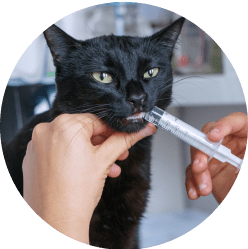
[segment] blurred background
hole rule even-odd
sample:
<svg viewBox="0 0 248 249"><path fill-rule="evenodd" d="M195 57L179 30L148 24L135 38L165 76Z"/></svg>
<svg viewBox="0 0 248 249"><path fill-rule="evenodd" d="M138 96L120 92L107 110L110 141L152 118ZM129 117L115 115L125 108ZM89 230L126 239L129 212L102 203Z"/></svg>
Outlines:
<svg viewBox="0 0 248 249"><path fill-rule="evenodd" d="M242 89L236 73L228 59L211 37L194 24L187 20L185 23L175 50L172 65L174 72L173 104L168 108L168 112L200 130L206 122L215 121L235 111L247 112L246 105ZM194 228L210 215L219 206L212 195L193 201L189 200L186 193L184 184L186 168L190 162L189 146L159 128L154 137L152 157L152 186L148 206L140 227L140 243L142 248L161 244L176 238ZM2 105L1 116L1 138L3 143L9 141L18 131L34 115L49 109L56 93L55 78L55 70L50 53L42 33L26 50L14 69L6 89ZM59 20L56 24L74 38L83 40L107 34L138 36L148 36L170 24L180 16L167 10L144 4L122 2L122 3L103 4L78 11Z"/></svg>

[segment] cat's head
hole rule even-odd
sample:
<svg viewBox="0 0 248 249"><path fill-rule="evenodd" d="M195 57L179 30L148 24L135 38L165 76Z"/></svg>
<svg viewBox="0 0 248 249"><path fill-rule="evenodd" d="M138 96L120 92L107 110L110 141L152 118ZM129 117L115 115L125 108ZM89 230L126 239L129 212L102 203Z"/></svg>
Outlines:
<svg viewBox="0 0 248 249"><path fill-rule="evenodd" d="M113 129L124 132L134 132L139 130L145 126L147 122L138 116L142 112L148 112L155 106L165 109L171 103L172 85L172 75L171 60L174 46L179 35L185 19L180 17L179 19L166 28L149 37L140 37L116 36L112 35L99 37L83 41L76 40L54 25L48 28L44 33L48 45L51 51L56 70L57 95L53 107L59 113L92 113L96 115L109 125Z"/></svg>

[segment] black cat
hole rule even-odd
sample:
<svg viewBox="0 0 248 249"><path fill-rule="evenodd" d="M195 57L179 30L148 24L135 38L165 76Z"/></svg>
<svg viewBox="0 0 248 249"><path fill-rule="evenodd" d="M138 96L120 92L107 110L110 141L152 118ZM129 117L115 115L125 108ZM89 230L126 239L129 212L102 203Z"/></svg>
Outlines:
<svg viewBox="0 0 248 249"><path fill-rule="evenodd" d="M27 145L31 138L32 130L38 123L51 121L57 116L63 113L93 113L115 130L128 133L135 132L143 128L148 123L137 114L149 111L155 106L165 109L171 102L172 86L172 73L171 62L174 45L179 35L185 19L180 18L168 27L149 37L103 36L84 41L78 41L71 37L54 25L48 28L44 33L45 38L52 54L56 71L57 95L52 107L49 111L36 116L20 131L18 135L4 147L4 156L11 176L18 190L22 195L23 187L22 162L25 154ZM116 161L122 170L120 176L114 179L108 178L100 201L94 212L90 226L90 245L112 249L131 249L138 248L137 232L139 223L146 206L150 181L150 159L151 137L147 137L133 146L127 159L123 161Z"/></svg>

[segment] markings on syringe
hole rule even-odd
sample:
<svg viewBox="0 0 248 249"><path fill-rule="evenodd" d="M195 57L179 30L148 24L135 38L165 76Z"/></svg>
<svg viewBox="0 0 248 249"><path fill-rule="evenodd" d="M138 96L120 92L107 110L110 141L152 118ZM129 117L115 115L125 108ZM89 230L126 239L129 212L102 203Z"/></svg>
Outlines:
<svg viewBox="0 0 248 249"><path fill-rule="evenodd" d="M176 135L177 133L176 133L180 128L181 127L177 126L174 132ZM178 134L178 135L179 135L180 134Z"/></svg>
<svg viewBox="0 0 248 249"><path fill-rule="evenodd" d="M171 127L170 129L171 122L167 120L168 121L166 121L163 123L159 123L159 124L162 128L167 130L169 132L178 136L180 136L180 134L176 132L179 130L180 130L180 126L176 126L174 131Z"/></svg>
<svg viewBox="0 0 248 249"><path fill-rule="evenodd" d="M170 123L167 119L167 121L164 122L166 123L159 123L160 126L165 129L169 131L171 130L168 129L168 125L170 125Z"/></svg>
<svg viewBox="0 0 248 249"><path fill-rule="evenodd" d="M149 122L154 123L152 122L156 121L154 117L153 116L149 116L148 119Z"/></svg>
<svg viewBox="0 0 248 249"><path fill-rule="evenodd" d="M181 131L181 127L179 126L171 127L171 122L167 120L164 122L159 122L159 126L162 128L175 135L180 139L184 141L194 147L198 145L200 141L202 144L201 139L200 139L196 136L183 129Z"/></svg>
<svg viewBox="0 0 248 249"><path fill-rule="evenodd" d="M189 144L194 147L197 146L197 145L201 140L197 137L191 134L190 136L187 130L182 138L183 140Z"/></svg>

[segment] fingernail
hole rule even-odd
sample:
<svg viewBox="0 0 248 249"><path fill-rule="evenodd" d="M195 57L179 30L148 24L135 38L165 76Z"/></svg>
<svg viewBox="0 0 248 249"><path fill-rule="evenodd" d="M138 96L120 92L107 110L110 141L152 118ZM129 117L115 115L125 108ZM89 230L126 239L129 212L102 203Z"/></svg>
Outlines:
<svg viewBox="0 0 248 249"><path fill-rule="evenodd" d="M203 189L207 188L207 184L205 183L201 183L203 184L199 184L199 190L203 190Z"/></svg>
<svg viewBox="0 0 248 249"><path fill-rule="evenodd" d="M197 198L197 194L195 190L192 188L190 188L188 192L188 194L191 198L195 199L193 198Z"/></svg>
<svg viewBox="0 0 248 249"><path fill-rule="evenodd" d="M220 130L216 128L215 128L211 130L210 129L210 133L215 134L213 133L217 134L220 133Z"/></svg>
<svg viewBox="0 0 248 249"><path fill-rule="evenodd" d="M145 128L142 133L143 133L144 136L148 136L153 135L156 131L157 130L153 128L148 126L148 127Z"/></svg>
<svg viewBox="0 0 248 249"><path fill-rule="evenodd" d="M201 160L197 159L193 161L193 165L195 165L199 163L200 161Z"/></svg>

